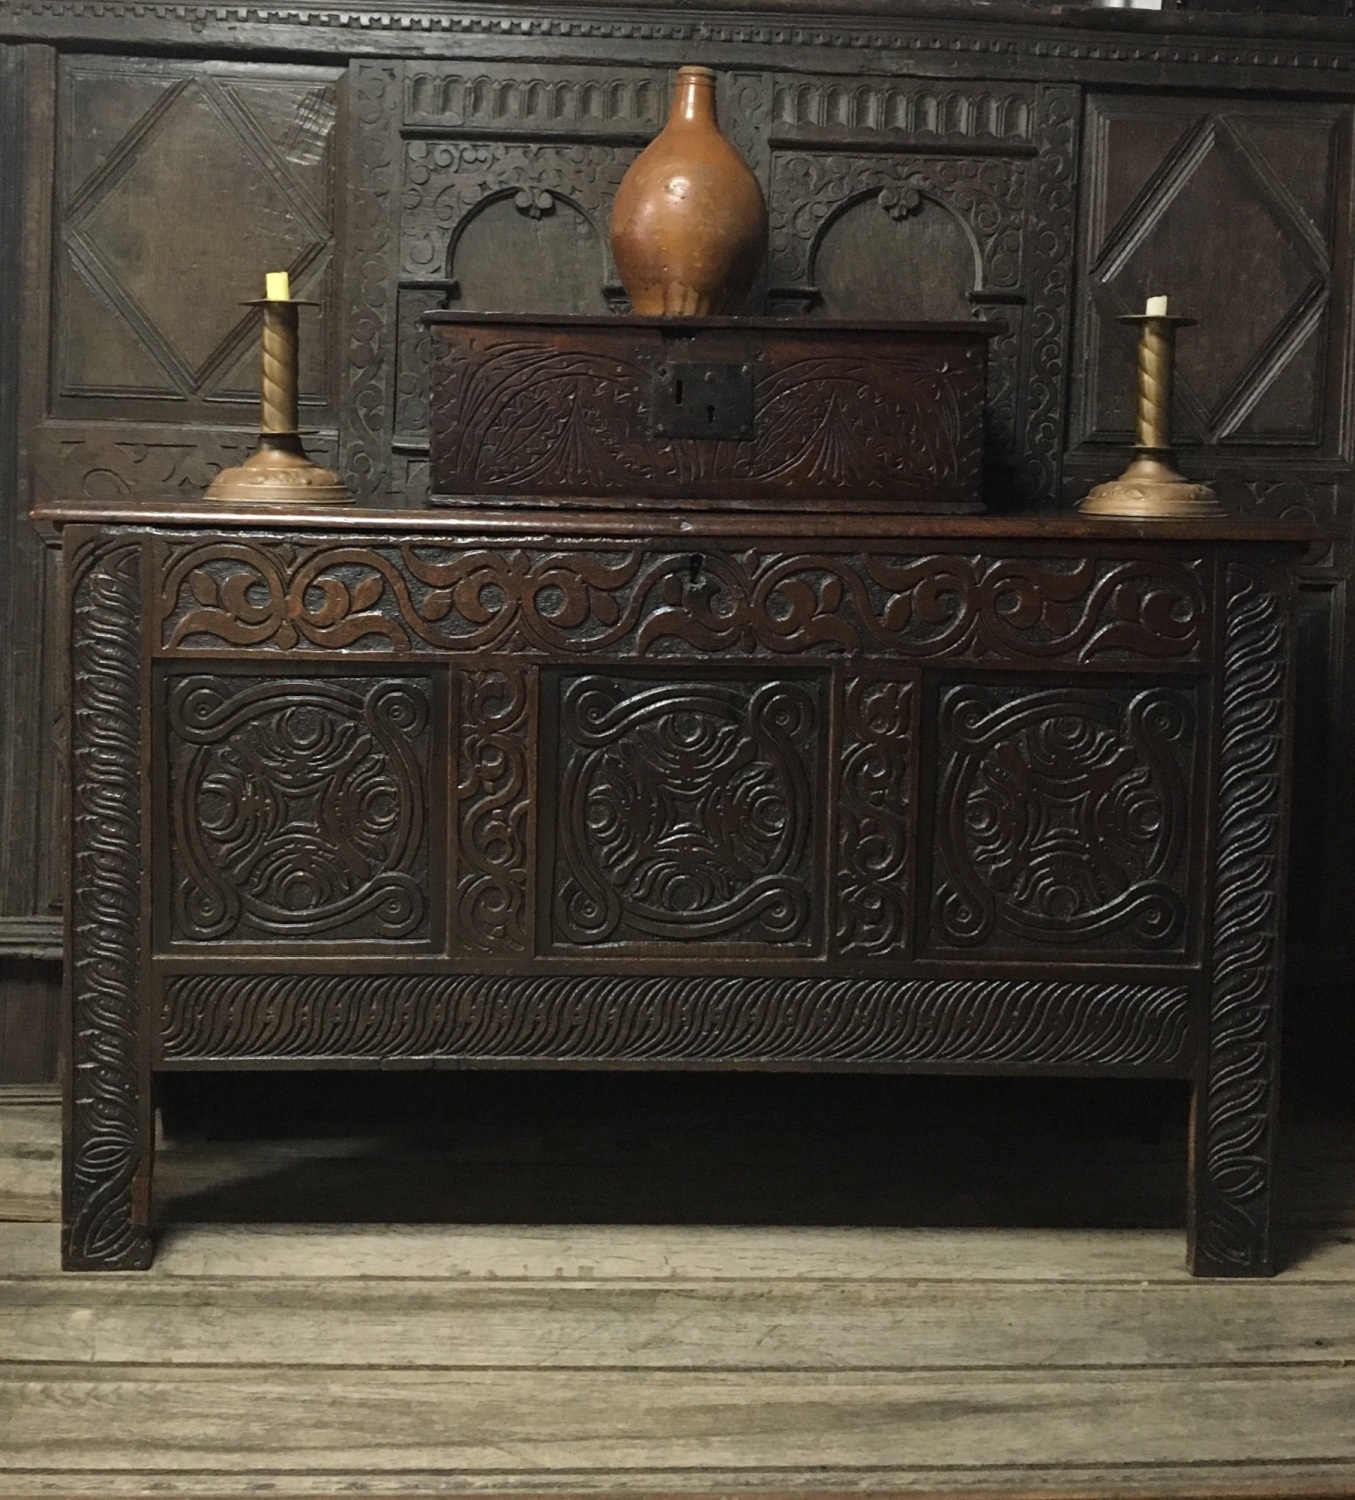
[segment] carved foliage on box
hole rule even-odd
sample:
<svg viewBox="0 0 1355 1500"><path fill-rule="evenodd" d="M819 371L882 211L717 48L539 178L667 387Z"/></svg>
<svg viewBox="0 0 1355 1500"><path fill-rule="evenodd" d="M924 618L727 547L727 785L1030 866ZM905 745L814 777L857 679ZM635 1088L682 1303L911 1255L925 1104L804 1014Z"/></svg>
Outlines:
<svg viewBox="0 0 1355 1500"><path fill-rule="evenodd" d="M285 941L312 938L399 939L428 935L429 876L428 825L432 692L430 678L268 678L191 675L169 680L165 708L173 828L171 932L176 941Z"/></svg>
<svg viewBox="0 0 1355 1500"><path fill-rule="evenodd" d="M1034 690L954 686L940 693L936 733L941 766L936 793L932 940L934 947L1052 945L1180 952L1186 939L1189 839L1194 803L1191 771L1196 717L1191 694L1166 689L1136 690L1126 688Z"/></svg>
<svg viewBox="0 0 1355 1500"><path fill-rule="evenodd" d="M1269 1182L1272 1159L1282 943L1288 654L1291 627L1286 580L1280 571L1231 563L1226 573L1227 621L1223 666L1217 848L1207 1070L1200 1095L1196 1193L1191 1233L1195 1270L1217 1274L1255 1274L1269 1271Z"/></svg>
<svg viewBox="0 0 1355 1500"><path fill-rule="evenodd" d="M534 679L521 667L503 666L461 674L460 748L458 778L456 915L453 936L454 952L517 954L529 949L529 857L528 832L532 789L530 763L534 713Z"/></svg>
<svg viewBox="0 0 1355 1500"><path fill-rule="evenodd" d="M821 694L817 680L657 680L589 675L564 681L552 734L558 782L550 911L552 937L557 945L594 947L630 942L802 945L811 939L816 904L814 832L823 730Z"/></svg>
<svg viewBox="0 0 1355 1500"><path fill-rule="evenodd" d="M149 1264L151 1249L144 1209L135 1203L135 1182L145 1166L143 1075L140 1053L141 750L139 668L141 645L141 547L135 540L93 538L68 557L71 663L71 750L74 769L71 816L71 943L69 976L72 1010L68 1088L67 1196L62 1257L69 1268L137 1269Z"/></svg>
<svg viewBox="0 0 1355 1500"><path fill-rule="evenodd" d="M755 436L749 441L653 439L647 433L653 366L600 350L560 352L537 343L501 343L484 352L444 348L435 368L432 421L449 439L448 451L435 461L434 480L439 494L618 496L636 493L669 495L675 500L716 490L730 498L792 499L799 488L816 493L835 489L857 500L928 505L970 501L980 465L983 354L975 347L960 348L944 357L813 355L786 365L760 367L754 384Z"/></svg>
<svg viewBox="0 0 1355 1500"><path fill-rule="evenodd" d="M853 675L844 686L841 751L838 761L836 951L854 957L900 956L905 945L911 897L909 871L913 824L912 791L915 775L917 684L912 677Z"/></svg>
<svg viewBox="0 0 1355 1500"><path fill-rule="evenodd" d="M271 650L361 648L376 651L586 651L639 656L716 653L873 652L976 660L1201 662L1207 658L1210 625L1201 562L1027 556L979 558L958 553L903 557L888 554L451 547L436 544L396 546L324 538L311 544L191 540L168 548L159 605L163 644L172 651L260 646Z"/></svg>
<svg viewBox="0 0 1355 1500"><path fill-rule="evenodd" d="M1182 986L976 979L926 980L712 976L531 975L177 975L168 981L157 1041L165 1062L238 1059L431 1058L719 1063L925 1063L976 1066L1153 1066L1180 1070L1191 1059L1191 992Z"/></svg>

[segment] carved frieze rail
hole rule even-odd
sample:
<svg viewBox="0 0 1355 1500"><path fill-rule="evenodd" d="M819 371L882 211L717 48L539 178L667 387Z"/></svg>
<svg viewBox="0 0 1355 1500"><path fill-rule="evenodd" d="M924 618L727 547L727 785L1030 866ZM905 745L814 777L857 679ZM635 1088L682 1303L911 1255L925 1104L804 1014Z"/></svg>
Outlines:
<svg viewBox="0 0 1355 1500"><path fill-rule="evenodd" d="M1078 983L1045 984L1001 979L942 981L704 977L377 975L363 979L295 973L263 976L183 976L169 980L158 1028L157 1059L165 1065L270 1059L453 1058L492 1060L686 1063L793 1062L1071 1067L1146 1067L1172 1072L1188 1057L1192 1039L1189 991L1182 986Z"/></svg>
<svg viewBox="0 0 1355 1500"><path fill-rule="evenodd" d="M168 542L157 607L166 650L362 651L388 653L524 651L627 655L850 653L924 658L1198 666L1209 658L1211 634L1204 563L1194 558L1091 557L1049 554L990 556L951 551L922 556L778 549L546 548L496 544L458 546L322 540L296 543L238 538Z"/></svg>

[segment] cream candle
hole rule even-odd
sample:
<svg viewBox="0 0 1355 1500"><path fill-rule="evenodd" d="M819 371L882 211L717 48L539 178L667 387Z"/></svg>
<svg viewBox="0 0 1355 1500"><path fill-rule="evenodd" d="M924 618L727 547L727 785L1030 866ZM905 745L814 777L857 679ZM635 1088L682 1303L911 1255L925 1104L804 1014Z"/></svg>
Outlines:
<svg viewBox="0 0 1355 1500"><path fill-rule="evenodd" d="M284 271L266 273L265 282L265 299L272 301L291 301L289 272Z"/></svg>

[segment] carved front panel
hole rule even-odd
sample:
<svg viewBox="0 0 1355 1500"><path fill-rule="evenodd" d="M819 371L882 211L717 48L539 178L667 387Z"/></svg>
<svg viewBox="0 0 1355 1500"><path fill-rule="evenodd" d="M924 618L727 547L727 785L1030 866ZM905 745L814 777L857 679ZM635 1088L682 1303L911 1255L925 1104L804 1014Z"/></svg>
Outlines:
<svg viewBox="0 0 1355 1500"><path fill-rule="evenodd" d="M1196 720L1193 694L1165 689L1004 688L963 685L947 687L937 696L936 737L939 767L935 791L930 946L935 950L985 951L1005 948L1120 949L1139 954L1180 954L1186 946L1189 906L1188 861L1194 801L1192 791Z"/></svg>
<svg viewBox="0 0 1355 1500"><path fill-rule="evenodd" d="M430 848L430 824L441 796L433 782L439 694L431 677L275 677L184 674L164 681L167 795L158 812L169 821L171 877L165 921L173 942L276 942L345 939L426 940L434 934L441 855Z"/></svg>
<svg viewBox="0 0 1355 1500"><path fill-rule="evenodd" d="M595 950L630 943L680 945L717 943L804 950L819 940L821 888L818 829L825 727L822 681L818 678L650 678L594 674L565 677L552 685L552 724L546 740L553 763L543 779L558 790L541 810L550 830L542 905L548 940L554 947Z"/></svg>

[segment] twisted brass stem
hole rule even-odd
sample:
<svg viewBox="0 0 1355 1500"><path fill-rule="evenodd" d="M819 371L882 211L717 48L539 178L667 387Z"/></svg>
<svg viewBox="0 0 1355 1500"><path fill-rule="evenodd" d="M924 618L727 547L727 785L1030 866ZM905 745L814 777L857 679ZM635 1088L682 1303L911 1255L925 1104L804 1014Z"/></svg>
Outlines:
<svg viewBox="0 0 1355 1500"><path fill-rule="evenodd" d="M1168 449L1171 445L1171 417L1174 365L1174 327L1163 319L1152 318L1144 323L1139 343L1137 393L1138 398L1136 444L1141 448Z"/></svg>
<svg viewBox="0 0 1355 1500"><path fill-rule="evenodd" d="M261 430L266 433L295 433L298 429L298 370L297 307L293 302L265 302L263 310L261 396Z"/></svg>

